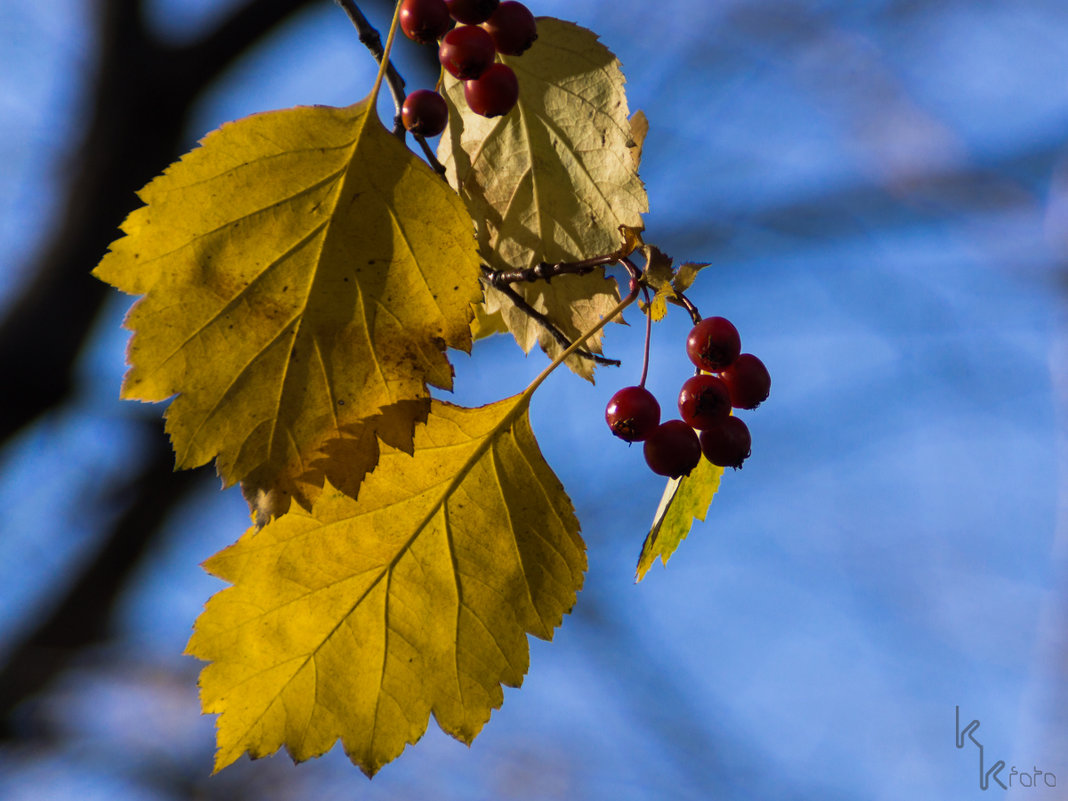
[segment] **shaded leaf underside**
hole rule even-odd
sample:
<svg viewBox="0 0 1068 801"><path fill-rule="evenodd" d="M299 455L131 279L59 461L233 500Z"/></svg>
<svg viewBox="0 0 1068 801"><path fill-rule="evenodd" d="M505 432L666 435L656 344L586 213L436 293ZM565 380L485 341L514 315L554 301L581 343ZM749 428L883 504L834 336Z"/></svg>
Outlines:
<svg viewBox="0 0 1068 801"><path fill-rule="evenodd" d="M451 181L469 205L476 220L480 252L489 265L498 269L522 269L542 262L575 261L615 251L619 246L619 225L641 227L641 214L648 209L646 193L637 175L637 148L629 119L623 79L617 58L589 30L552 18L538 18L539 37L532 48L521 56L502 59L517 73L521 92L516 109L502 117L487 119L470 112L464 100L462 84L446 75L446 96L450 106L450 122L438 149ZM619 300L617 287L599 270L587 276L554 279L552 287L516 284L516 288L531 305L548 316L569 337L590 328ZM487 290L489 312L500 310L519 345L528 353L538 343L553 357L563 349L537 322L498 293ZM574 356L567 364L582 376L592 377L593 363ZM599 353L600 334L589 343Z"/></svg>

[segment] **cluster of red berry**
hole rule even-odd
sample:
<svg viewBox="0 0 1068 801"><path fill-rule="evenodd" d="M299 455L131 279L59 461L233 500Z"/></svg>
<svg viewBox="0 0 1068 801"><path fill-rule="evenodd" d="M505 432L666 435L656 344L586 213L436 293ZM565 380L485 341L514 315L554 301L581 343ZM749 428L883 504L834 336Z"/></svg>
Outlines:
<svg viewBox="0 0 1068 801"><path fill-rule="evenodd" d="M643 441L645 461L655 473L674 478L689 474L703 456L717 466L739 468L750 454L751 436L746 423L731 414L731 408L754 409L769 396L771 383L770 375L762 361L752 354L742 353L739 333L732 323L720 316L702 319L690 332L686 346L689 359L702 371L685 381L678 396L678 406L681 418L660 423L661 408L654 396L643 386L625 387L613 395L606 408L606 420L614 435L628 442Z"/></svg>
<svg viewBox="0 0 1068 801"><path fill-rule="evenodd" d="M486 117L500 116L511 110L518 100L518 82L514 71L507 65L495 60L498 53L518 56L528 49L537 37L535 18L524 4L511 0L403 0L399 11L401 28L410 39L425 44L440 41L438 56L444 69L463 82L465 99L472 111ZM402 122L408 131L423 136L436 136L444 131L448 116L447 104L438 92L421 88L408 95L402 106Z"/></svg>

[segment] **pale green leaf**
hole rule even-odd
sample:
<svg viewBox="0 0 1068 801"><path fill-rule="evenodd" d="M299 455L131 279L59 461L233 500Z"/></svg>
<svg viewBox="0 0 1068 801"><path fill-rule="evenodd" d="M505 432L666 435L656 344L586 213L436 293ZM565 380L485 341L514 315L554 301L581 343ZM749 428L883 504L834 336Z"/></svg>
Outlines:
<svg viewBox="0 0 1068 801"><path fill-rule="evenodd" d="M658 557L665 564L689 532L694 520L704 520L714 496L718 489L724 469L711 464L707 459L702 458L689 476L669 480L654 518L651 529L643 544L636 571L636 581L641 581Z"/></svg>
<svg viewBox="0 0 1068 801"><path fill-rule="evenodd" d="M693 284L699 272L710 264L706 263L685 263L680 265L672 282L673 289L681 293L687 291Z"/></svg>
<svg viewBox="0 0 1068 801"><path fill-rule="evenodd" d="M641 249L646 261L643 271L643 278L656 292L648 305L653 321L660 321L666 315L666 298L674 296L672 281L675 276L672 258L653 245L644 245Z"/></svg>

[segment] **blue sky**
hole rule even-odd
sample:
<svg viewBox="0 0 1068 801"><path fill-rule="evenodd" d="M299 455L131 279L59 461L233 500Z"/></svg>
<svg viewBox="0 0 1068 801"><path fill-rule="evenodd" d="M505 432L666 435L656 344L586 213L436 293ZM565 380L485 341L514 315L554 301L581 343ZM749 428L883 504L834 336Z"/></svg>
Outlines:
<svg viewBox="0 0 1068 801"><path fill-rule="evenodd" d="M680 260L711 261L692 294L704 314L727 315L773 373L772 398L748 417L755 443L745 469L727 474L706 522L696 526L669 565L633 585L633 566L663 485L601 424L606 399L640 373L641 326L610 328L605 348L625 366L600 372L596 386L556 373L538 394L531 415L542 449L574 500L591 557L586 587L552 644L532 640L531 671L469 750L435 730L369 783L338 753L296 768L285 757L233 767L211 782L246 782L269 797L400 798L434 796L447 799L980 798L975 748L954 748L954 710L980 722L988 757L1052 772L1068 784L1068 683L1055 667L1068 645L1068 544L1064 506L1064 259L1067 247L1068 9L1062 2L860 2L578 3L545 1L530 8L592 27L623 61L630 103L651 120L641 173L651 197L646 237ZM0 797L21 798L167 798L137 770L163 755L184 772L209 771L212 722L197 715L194 662L178 656L201 604L218 586L197 564L238 536L248 522L243 501L205 476L203 492L168 525L167 547L153 557L123 605L113 656L70 675L49 699L69 737L53 751L0 751ZM91 550L101 522L81 510L102 475L119 475L137 436L128 420L159 411L114 400L123 370L120 318L129 301L115 297L84 360L78 402L44 420L0 457L0 651L48 594L50 579ZM55 206L71 137L78 131L80 82L92 55L82 3L0 6L0 72L1 236L8 254L0 299L16 284ZM326 2L233 70L202 103L189 142L229 118L300 103L347 103L366 95L374 71L343 14ZM545 364L499 336L456 358L456 401L482 404L522 388ZM654 330L649 385L661 399L672 398L689 370L682 349L689 323L677 313ZM225 4L160 2L154 17L176 36L187 35ZM1042 788L1020 797L1062 797Z"/></svg>

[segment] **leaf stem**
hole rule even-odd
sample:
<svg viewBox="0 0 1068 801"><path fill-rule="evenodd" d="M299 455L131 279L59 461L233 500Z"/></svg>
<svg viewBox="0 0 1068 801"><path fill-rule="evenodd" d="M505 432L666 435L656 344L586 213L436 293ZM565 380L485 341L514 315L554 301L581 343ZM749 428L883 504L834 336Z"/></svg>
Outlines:
<svg viewBox="0 0 1068 801"><path fill-rule="evenodd" d="M572 344L565 334L544 314L536 309L518 292L506 282L496 283L492 277L492 272L489 268L483 267L483 272L489 282L509 298L512 303L521 311L541 325L561 346L566 348ZM581 349L576 352L584 358L590 359L599 364L613 366L620 366L620 361L602 356L586 349Z"/></svg>
<svg viewBox="0 0 1068 801"><path fill-rule="evenodd" d="M694 326L701 321L702 317L697 308L685 295L682 291L676 289L674 292L674 297L669 297L668 300L684 308L690 315Z"/></svg>
<svg viewBox="0 0 1068 801"><path fill-rule="evenodd" d="M383 61L384 51L379 32L372 25L353 0L335 0L336 4L344 10L357 30L360 42L366 46L381 67ZM402 105L407 95L406 82L391 62L387 62L385 77L391 93L395 108L393 134L403 141L406 134L401 118ZM444 178L447 170L439 161L423 135L412 134L433 170Z"/></svg>
<svg viewBox="0 0 1068 801"><path fill-rule="evenodd" d="M645 311L646 324L642 371L639 383L640 387L644 388L646 383L648 372L652 323L652 312L649 292L647 287L642 286L646 306Z"/></svg>
<svg viewBox="0 0 1068 801"><path fill-rule="evenodd" d="M367 48L380 66L371 91L371 106L375 105L383 78L386 76L395 108L394 133L403 137L404 130L400 121L401 107L406 96L405 82L399 73L388 60L399 19L400 1L396 5L385 47L383 47L380 35L353 0L335 0L336 4L345 12L356 29L360 40Z"/></svg>
<svg viewBox="0 0 1068 801"><path fill-rule="evenodd" d="M417 134L411 134L418 144L431 167L441 178L447 182L445 166L438 160L435 153L426 140L424 136ZM402 125L401 127L402 135L404 130Z"/></svg>
<svg viewBox="0 0 1068 801"><path fill-rule="evenodd" d="M524 403L529 403L530 397L555 369L574 353L579 350L584 343L617 317L630 305L636 300L641 287L634 283L628 294L594 326L581 335L553 360L531 383L523 392Z"/></svg>

